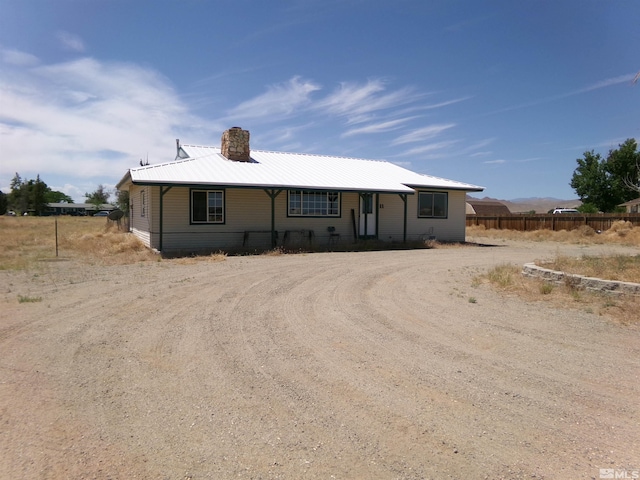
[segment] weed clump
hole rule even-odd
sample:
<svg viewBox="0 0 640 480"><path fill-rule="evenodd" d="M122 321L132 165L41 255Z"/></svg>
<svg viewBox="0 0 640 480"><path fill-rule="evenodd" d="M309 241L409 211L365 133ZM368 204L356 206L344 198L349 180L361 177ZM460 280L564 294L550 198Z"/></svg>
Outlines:
<svg viewBox="0 0 640 480"><path fill-rule="evenodd" d="M569 274L600 278L603 279L636 283L640 283L640 255L631 256L625 255L612 255L610 256L584 256L576 258L565 256L560 256L551 261L539 262L535 262L540 266L554 270L564 272Z"/></svg>
<svg viewBox="0 0 640 480"><path fill-rule="evenodd" d="M518 267L514 265L510 264L503 264L495 267L487 273L487 277L490 282L502 288L508 287L514 284L514 276L519 275L520 271Z"/></svg>
<svg viewBox="0 0 640 480"><path fill-rule="evenodd" d="M587 225L582 225L575 230L578 235L582 237L591 237L595 236L597 232L591 227Z"/></svg>

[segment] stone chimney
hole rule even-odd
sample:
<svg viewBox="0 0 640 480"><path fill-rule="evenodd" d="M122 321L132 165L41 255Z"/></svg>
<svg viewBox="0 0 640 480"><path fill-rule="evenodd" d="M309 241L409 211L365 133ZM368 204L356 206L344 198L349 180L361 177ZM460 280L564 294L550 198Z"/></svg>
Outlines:
<svg viewBox="0 0 640 480"><path fill-rule="evenodd" d="M250 155L249 140L250 136L249 131L241 129L240 127L232 127L224 132L221 139L221 154L229 160L247 162L251 161Z"/></svg>

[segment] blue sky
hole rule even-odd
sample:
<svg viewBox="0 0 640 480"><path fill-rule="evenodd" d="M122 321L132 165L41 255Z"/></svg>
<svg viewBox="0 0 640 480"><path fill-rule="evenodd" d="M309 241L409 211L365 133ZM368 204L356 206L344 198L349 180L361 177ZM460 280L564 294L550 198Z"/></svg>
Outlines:
<svg viewBox="0 0 640 480"><path fill-rule="evenodd" d="M530 197L576 198L569 184L578 157L592 149L604 155L628 138L640 139L640 82L632 83L640 68L640 3L636 0L492 0L241 0L229 1L183 0L0 0L0 189L6 193L15 171L28 180L39 175L52 189L63 191L79 202L100 183L112 188L127 170L147 158L151 164L174 160L176 137L186 144L219 145L221 133L232 125L251 130L251 148L384 159L423 173L485 186L484 195L502 199Z"/></svg>

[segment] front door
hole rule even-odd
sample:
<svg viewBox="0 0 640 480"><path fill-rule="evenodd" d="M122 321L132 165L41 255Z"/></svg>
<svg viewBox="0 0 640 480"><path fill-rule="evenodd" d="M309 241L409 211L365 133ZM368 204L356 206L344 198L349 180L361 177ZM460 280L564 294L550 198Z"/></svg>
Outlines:
<svg viewBox="0 0 640 480"><path fill-rule="evenodd" d="M374 237L376 233L376 216L374 206L374 194L361 194L360 197L359 233L360 237L367 238Z"/></svg>

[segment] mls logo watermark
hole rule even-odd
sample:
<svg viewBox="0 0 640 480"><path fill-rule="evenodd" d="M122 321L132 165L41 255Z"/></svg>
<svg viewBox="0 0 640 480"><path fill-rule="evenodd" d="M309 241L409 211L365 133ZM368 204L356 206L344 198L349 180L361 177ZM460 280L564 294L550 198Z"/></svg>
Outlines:
<svg viewBox="0 0 640 480"><path fill-rule="evenodd" d="M613 469L602 468L604 469L600 469L600 479L640 479L640 470Z"/></svg>

